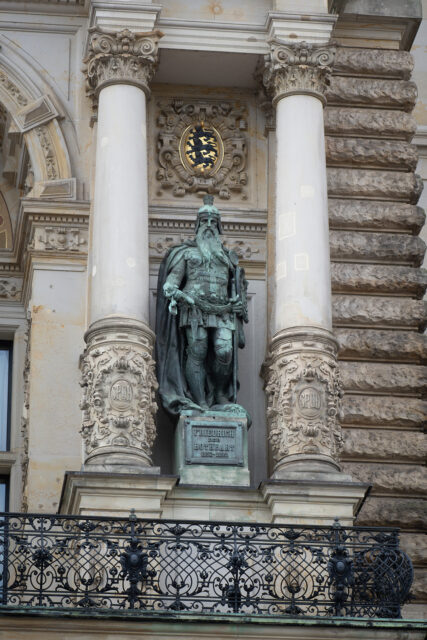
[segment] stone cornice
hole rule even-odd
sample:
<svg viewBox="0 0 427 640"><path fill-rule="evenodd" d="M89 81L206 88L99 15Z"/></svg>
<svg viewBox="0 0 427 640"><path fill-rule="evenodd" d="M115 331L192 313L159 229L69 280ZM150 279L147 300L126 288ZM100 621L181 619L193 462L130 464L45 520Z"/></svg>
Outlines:
<svg viewBox="0 0 427 640"><path fill-rule="evenodd" d="M316 46L305 42L290 44L274 39L270 44L270 52L265 58L265 68L263 76L263 82L268 92L272 97L274 105L281 99L290 95L301 94L312 95L325 103L325 92L328 85L336 52L336 48L329 45Z"/></svg>
<svg viewBox="0 0 427 640"><path fill-rule="evenodd" d="M158 60L158 42L163 34L158 30L142 33L136 33L126 29L116 32L110 32L94 26L89 31L88 53L84 61L86 66L87 94L96 99L102 88L114 84L130 84L140 88L149 95L149 85L155 72Z"/></svg>

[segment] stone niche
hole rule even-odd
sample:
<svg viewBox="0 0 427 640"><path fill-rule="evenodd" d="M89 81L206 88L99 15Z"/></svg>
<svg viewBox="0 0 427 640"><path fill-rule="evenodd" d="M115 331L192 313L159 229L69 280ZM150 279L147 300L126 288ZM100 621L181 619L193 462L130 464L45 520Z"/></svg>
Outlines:
<svg viewBox="0 0 427 640"><path fill-rule="evenodd" d="M210 90L177 87L175 92L171 87L154 87L149 109L150 126L149 163L150 205L188 206L194 203L198 207L203 193L209 193L215 196L217 206L221 209L232 206L257 209L266 207L266 141L257 131L263 132L263 115L257 107L256 98L253 94L236 91L216 92L214 98Z"/></svg>

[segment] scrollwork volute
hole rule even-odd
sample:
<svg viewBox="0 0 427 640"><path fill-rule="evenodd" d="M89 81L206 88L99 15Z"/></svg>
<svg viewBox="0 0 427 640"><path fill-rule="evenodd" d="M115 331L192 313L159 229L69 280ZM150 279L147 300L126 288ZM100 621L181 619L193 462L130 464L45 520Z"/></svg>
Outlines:
<svg viewBox="0 0 427 640"><path fill-rule="evenodd" d="M315 96L325 103L325 91L328 86L336 51L335 47L328 45L315 45L304 42L289 44L274 39L270 44L270 53L265 56L265 69L263 75L263 82L267 91L271 95L274 105L283 97L295 94L306 94Z"/></svg>
<svg viewBox="0 0 427 640"><path fill-rule="evenodd" d="M81 431L85 447L85 465L117 463L126 455L129 464L144 467L151 466L151 450L156 436L155 417L157 409L155 394L158 385L155 376L154 361L151 356L153 345L153 335L147 331L131 332L125 329L107 330L89 337L88 346L81 362L83 395L80 407L83 411L83 425Z"/></svg>
<svg viewBox="0 0 427 640"><path fill-rule="evenodd" d="M339 421L342 389L336 358L336 344L334 340L310 335L304 336L283 336L278 335L273 341L265 373L265 388L268 402L267 417L271 450L277 469L286 464L286 460L294 456L306 456L316 458L329 458L337 462L342 448L342 435Z"/></svg>
<svg viewBox="0 0 427 640"><path fill-rule="evenodd" d="M89 30L89 39L88 54L84 61L86 68L87 93L95 99L103 87L113 84L121 83L135 85L149 93L149 85L155 72L158 60L158 41L163 35L161 31L155 30L151 32L135 33L127 29L117 32L109 32L98 27Z"/></svg>

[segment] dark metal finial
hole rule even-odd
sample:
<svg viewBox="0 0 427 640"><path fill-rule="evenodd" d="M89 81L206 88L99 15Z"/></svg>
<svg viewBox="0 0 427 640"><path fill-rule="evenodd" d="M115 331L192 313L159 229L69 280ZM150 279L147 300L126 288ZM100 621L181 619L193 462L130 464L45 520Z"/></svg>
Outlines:
<svg viewBox="0 0 427 640"><path fill-rule="evenodd" d="M214 200L214 196L213 195L205 194L203 197L203 201L204 205L213 205Z"/></svg>

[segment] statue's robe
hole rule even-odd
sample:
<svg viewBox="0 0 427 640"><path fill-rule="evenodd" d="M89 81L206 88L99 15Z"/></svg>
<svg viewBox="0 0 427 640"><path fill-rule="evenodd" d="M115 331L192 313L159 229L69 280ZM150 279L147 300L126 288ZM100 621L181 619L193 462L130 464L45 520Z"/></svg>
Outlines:
<svg viewBox="0 0 427 640"><path fill-rule="evenodd" d="M159 394L164 408L173 415L179 415L183 410L197 407L191 396L186 380L184 371L186 342L185 330L179 327L179 310L177 315L172 315L168 309L170 301L164 294L163 285L176 264L183 258L183 253L191 247L197 247L195 240L171 248L162 261L159 272L157 292L156 321L156 353L157 375L159 386ZM230 266L229 286L234 278L237 295L246 296L244 275L244 271L237 266L237 257L235 253L224 248L225 252L229 258ZM233 332L233 361L233 371L237 371L237 347L242 348L245 343L242 318L237 317L235 330ZM236 375L232 375L227 393L230 403L235 402L238 384ZM210 407L213 403L213 386L208 365L207 370L207 402ZM233 294L229 290L229 297ZM208 354L207 363L210 359Z"/></svg>

